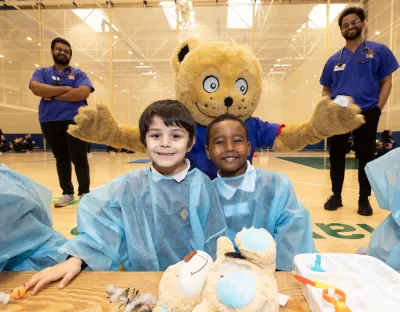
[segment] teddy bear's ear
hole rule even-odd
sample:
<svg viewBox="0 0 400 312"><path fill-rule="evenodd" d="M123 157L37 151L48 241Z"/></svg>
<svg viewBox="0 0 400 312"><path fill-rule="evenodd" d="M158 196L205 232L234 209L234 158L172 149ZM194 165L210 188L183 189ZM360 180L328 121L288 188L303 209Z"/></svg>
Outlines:
<svg viewBox="0 0 400 312"><path fill-rule="evenodd" d="M194 48L200 45L200 41L194 38L183 41L179 46L178 46L174 53L172 57L172 64L176 72L178 72L181 64L187 54L191 52Z"/></svg>
<svg viewBox="0 0 400 312"><path fill-rule="evenodd" d="M227 252L233 252L235 251L234 246L232 242L229 238L225 236L221 236L217 241L217 258L220 257L224 256Z"/></svg>

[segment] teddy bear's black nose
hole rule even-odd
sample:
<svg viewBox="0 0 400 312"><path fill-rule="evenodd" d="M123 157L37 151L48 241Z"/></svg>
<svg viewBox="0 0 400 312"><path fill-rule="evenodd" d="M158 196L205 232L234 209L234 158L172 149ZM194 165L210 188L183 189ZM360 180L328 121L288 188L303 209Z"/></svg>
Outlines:
<svg viewBox="0 0 400 312"><path fill-rule="evenodd" d="M233 99L231 97L227 97L226 99L225 97L224 103L226 107L230 107L233 103Z"/></svg>

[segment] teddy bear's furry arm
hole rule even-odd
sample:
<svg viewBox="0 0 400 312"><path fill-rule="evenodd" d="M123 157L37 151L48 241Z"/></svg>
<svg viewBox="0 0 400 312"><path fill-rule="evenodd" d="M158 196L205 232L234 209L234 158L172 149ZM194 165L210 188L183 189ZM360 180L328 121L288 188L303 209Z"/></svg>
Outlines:
<svg viewBox="0 0 400 312"><path fill-rule="evenodd" d="M350 104L346 107L342 107L335 103L328 97L324 97L319 102L310 120L302 123L289 125L283 128L282 131L275 140L274 147L276 151L284 152L297 151L309 144L314 144L328 137L335 135L347 133L359 127L365 123L363 115L360 114L360 108L354 104Z"/></svg>
<svg viewBox="0 0 400 312"><path fill-rule="evenodd" d="M145 150L140 141L140 137L139 128L127 125L119 125L107 106L104 103L96 105L97 109L89 107L82 107L79 109L79 113L75 118L76 125L70 125L68 129L69 134L84 141L92 143L105 144L117 148L125 148L132 151L138 152L142 152Z"/></svg>

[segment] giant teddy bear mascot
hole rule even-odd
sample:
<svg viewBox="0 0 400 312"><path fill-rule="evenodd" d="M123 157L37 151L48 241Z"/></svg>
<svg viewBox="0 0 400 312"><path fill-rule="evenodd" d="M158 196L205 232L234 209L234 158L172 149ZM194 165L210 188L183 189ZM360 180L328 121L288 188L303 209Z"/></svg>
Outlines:
<svg viewBox="0 0 400 312"><path fill-rule="evenodd" d="M309 144L313 144L333 135L347 133L359 127L365 122L357 105L350 103L346 105L338 105L328 97L321 98L310 120L300 123L286 126L262 121L258 118L251 116L259 104L262 88L262 68L248 46L227 42L219 42L201 43L195 39L190 39L180 44L173 55L172 63L176 73L176 99L188 107L197 123L196 130L196 142L192 150L187 156L191 163L192 167L196 167L208 175L212 179L216 177L217 169L211 161L207 159L204 148L206 144L206 127L213 118L226 112L236 115L244 120L248 129L251 146L250 162L256 148L267 147L272 147L277 151L297 151ZM139 139L140 135L137 127L126 125L119 125L105 104L99 104L96 109L89 107L81 108L75 119L77 125L70 125L68 132L72 135L88 142L104 144L119 148L125 148L136 151L144 150Z"/></svg>

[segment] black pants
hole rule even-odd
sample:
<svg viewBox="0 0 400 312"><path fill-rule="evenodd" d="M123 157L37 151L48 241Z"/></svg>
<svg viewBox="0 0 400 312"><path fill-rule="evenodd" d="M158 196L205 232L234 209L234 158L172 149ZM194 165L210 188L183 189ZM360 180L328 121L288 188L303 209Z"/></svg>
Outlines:
<svg viewBox="0 0 400 312"><path fill-rule="evenodd" d="M365 118L366 123L359 128L353 131L354 149L359 162L358 177L360 188L360 198L367 199L371 194L371 187L364 169L366 164L374 159L374 155L376 146L376 134L381 112L377 106L376 108L362 112ZM341 196L345 173L345 159L350 133L339 135L329 138L330 168L330 175L332 183L332 192L337 196Z"/></svg>
<svg viewBox="0 0 400 312"><path fill-rule="evenodd" d="M78 195L90 192L89 191L90 180L88 158L87 160L88 143L85 142L73 137L67 133L68 125L75 123L72 121L57 121L53 122L45 122L41 123L42 132L47 142L50 146L55 157L60 187L62 188L64 194L70 195L74 193L74 188L71 180L72 170L71 160L74 165L77 178L79 184Z"/></svg>

